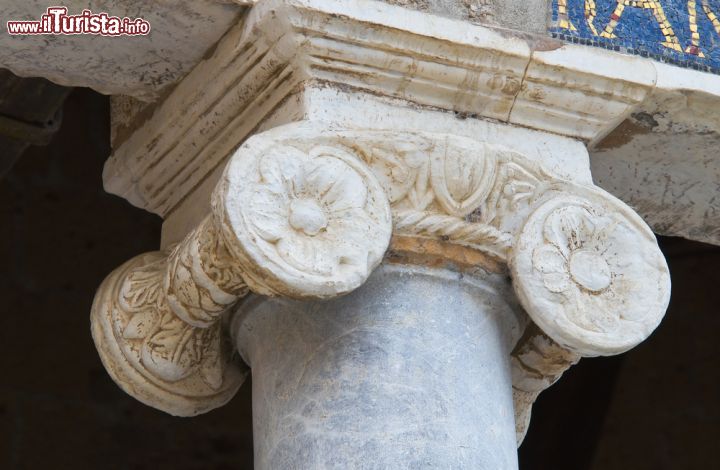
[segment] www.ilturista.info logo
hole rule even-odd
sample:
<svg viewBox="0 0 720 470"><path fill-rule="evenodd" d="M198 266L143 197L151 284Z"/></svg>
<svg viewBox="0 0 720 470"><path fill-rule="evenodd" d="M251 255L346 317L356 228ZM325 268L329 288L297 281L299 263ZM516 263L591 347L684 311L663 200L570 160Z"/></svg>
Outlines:
<svg viewBox="0 0 720 470"><path fill-rule="evenodd" d="M147 35L150 31L150 23L142 18L122 18L104 13L93 13L87 8L77 15L68 15L68 8L60 6L47 7L46 13L42 15L39 21L7 21L7 30L10 35L73 35L84 34L108 36L137 35Z"/></svg>

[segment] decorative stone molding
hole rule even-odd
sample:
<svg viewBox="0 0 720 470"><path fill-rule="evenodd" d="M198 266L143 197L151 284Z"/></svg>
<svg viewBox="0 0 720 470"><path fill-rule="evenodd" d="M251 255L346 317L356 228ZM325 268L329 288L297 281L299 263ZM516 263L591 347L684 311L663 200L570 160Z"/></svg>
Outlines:
<svg viewBox="0 0 720 470"><path fill-rule="evenodd" d="M184 196L228 157L283 101L309 83L320 83L404 100L422 106L454 111L462 115L478 116L588 141L604 136L647 96L656 82L656 73L651 62L595 49L591 62L581 54L586 49L568 46L548 38L539 41L501 29L495 29L370 0L262 0L250 10L244 22L229 30L211 57L198 64L136 132L116 149L106 164L104 175L106 189L149 211L165 216L181 202ZM284 116L286 124L294 117Z"/></svg>
<svg viewBox="0 0 720 470"><path fill-rule="evenodd" d="M608 194L589 188L573 186L542 198L522 228L515 245L512 268L517 294L533 320L545 332L563 346L586 356L619 354L632 348L644 340L659 324L669 301L670 279L664 257L656 245L655 237L645 223L628 207Z"/></svg>
<svg viewBox="0 0 720 470"><path fill-rule="evenodd" d="M669 272L651 231L630 208L595 186L574 183L556 175L519 153L502 146L450 134L329 128L309 122L285 125L252 137L234 154L213 194L212 215L167 255L142 255L112 274L101 287L92 311L95 340L108 370L125 390L152 406L177 414L193 415L224 403L242 381L241 367L228 361L223 354L222 323L230 306L249 291L301 299L331 298L357 289L381 261L390 242L392 220L396 239L434 240L486 255L508 268L519 300L538 328L529 331L513 352L519 435L523 434L531 400L581 356L608 355L625 351L645 339L662 319L669 299ZM404 244L422 255L428 244Z"/></svg>
<svg viewBox="0 0 720 470"><path fill-rule="evenodd" d="M720 105L720 90L715 76L642 58L505 29L482 26L370 0L262 0L228 31L208 58L200 62L163 100L134 119L132 128L138 130L126 139L119 139L105 165L104 180L106 190L164 218L181 213L196 190L210 191L233 151L255 132L320 114L330 119L341 106L336 102L323 109L315 100L320 91L339 90L357 98L364 95L383 100L402 100L407 108L452 111L460 118L486 118L588 143L596 183L635 208L657 233L690 238L709 243L720 243L717 221L720 203L715 197L720 166L707 137L716 138L720 127L714 114ZM493 0L494 11L517 12L515 5ZM513 2L538 13L535 2ZM114 113L115 127L123 127L123 115ZM532 25L544 30L545 25L533 20Z"/></svg>
<svg viewBox="0 0 720 470"><path fill-rule="evenodd" d="M93 338L103 363L111 376L127 393L146 404L174 415L191 416L206 412L227 402L235 393L244 380L247 368L232 359L232 351L224 330L220 307L221 303L245 294L246 288L242 282L236 286L235 295L222 291L218 286L196 284L194 277L207 279L204 268L185 264L179 260L200 240L189 236L185 242L170 253L155 252L138 256L116 270L100 286L93 305L91 319ZM190 300L190 305L179 307L183 303L177 299ZM208 266L213 272L219 266ZM178 285L170 285L184 278ZM191 312L200 314L196 318Z"/></svg>
<svg viewBox="0 0 720 470"><path fill-rule="evenodd" d="M280 295L295 298L329 298L349 292L360 286L383 258L391 237L391 218L389 206L380 183L360 159L343 148L315 144L312 140L306 141L304 147L279 142L267 147L261 138L260 145L248 143L229 164L223 179L216 189L214 207L228 249L235 261L244 267L243 277L254 292L269 295Z"/></svg>
<svg viewBox="0 0 720 470"><path fill-rule="evenodd" d="M512 377L516 432L518 446L522 443L529 425L531 414L532 405L541 392L553 385L562 375L569 368L580 360L581 356L562 347L546 335L534 324L530 324L526 329L524 335L518 342L511 355Z"/></svg>
<svg viewBox="0 0 720 470"><path fill-rule="evenodd" d="M452 111L460 118L484 118L588 142L596 183L635 208L656 232L718 244L720 239L716 221L720 210L716 184L720 170L707 134L717 137L719 126L715 114L720 102L716 76L624 54L571 44L511 30L478 25L370 0L262 0L230 28L209 57L199 63L161 102L137 116L131 128L137 130L128 139L119 139L105 167L104 179L106 190L164 218L181 213L198 187L209 192L233 151L255 132L320 114L330 118L341 106L334 102L322 110L315 99L319 91L339 90L356 98L364 95L383 100L402 100L406 108ZM496 11L517 12L505 2L492 0ZM123 127L123 115L114 113L115 127ZM512 2L539 12L532 2ZM534 20L531 24L544 31L545 25Z"/></svg>
<svg viewBox="0 0 720 470"><path fill-rule="evenodd" d="M360 159L339 148L310 145L306 152L292 146L259 139L258 145L247 144L229 164L213 198L213 213L168 253L151 253L136 257L111 274L99 288L92 311L92 333L104 365L115 381L128 393L147 404L174 415L192 416L220 406L231 398L245 379L244 366L233 360L223 328L228 309L251 290L258 293L296 298L327 298L348 293L363 283L382 259L390 240L391 224L390 210L381 186Z"/></svg>

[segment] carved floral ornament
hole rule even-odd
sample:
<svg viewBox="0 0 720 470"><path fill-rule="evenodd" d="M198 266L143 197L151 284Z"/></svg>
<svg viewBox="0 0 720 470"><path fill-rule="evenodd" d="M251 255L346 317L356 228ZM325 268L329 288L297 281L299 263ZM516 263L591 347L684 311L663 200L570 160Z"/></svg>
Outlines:
<svg viewBox="0 0 720 470"><path fill-rule="evenodd" d="M303 299L323 299L345 294L359 287L383 259L392 234L441 240L485 253L508 265L518 297L537 327L568 353L547 375L555 377L581 356L621 353L645 339L662 319L669 297L669 273L650 229L627 206L598 188L579 185L558 178L520 154L501 147L449 134L317 129L312 124L300 123L274 129L249 139L230 160L214 192L212 214L170 252L141 255L112 273L99 289L92 312L93 335L106 368L123 389L145 403L176 415L195 415L224 404L244 381L244 366L234 360L224 327L231 306L249 292ZM529 355L515 357L522 364ZM525 391L518 378L518 390Z"/></svg>

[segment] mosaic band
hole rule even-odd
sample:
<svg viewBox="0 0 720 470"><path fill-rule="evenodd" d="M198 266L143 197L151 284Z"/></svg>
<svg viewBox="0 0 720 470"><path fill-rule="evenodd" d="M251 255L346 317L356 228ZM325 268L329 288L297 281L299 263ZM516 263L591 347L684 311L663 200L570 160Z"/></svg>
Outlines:
<svg viewBox="0 0 720 470"><path fill-rule="evenodd" d="M720 3L716 0L553 0L553 21L550 30L552 35L568 42L584 44L648 57L686 67L720 74L720 48L716 45L720 39Z"/></svg>

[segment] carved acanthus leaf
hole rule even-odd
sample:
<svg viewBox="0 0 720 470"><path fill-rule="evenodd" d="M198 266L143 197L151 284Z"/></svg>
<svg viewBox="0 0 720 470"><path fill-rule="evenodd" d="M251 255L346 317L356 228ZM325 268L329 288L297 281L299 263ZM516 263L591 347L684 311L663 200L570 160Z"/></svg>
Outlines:
<svg viewBox="0 0 720 470"><path fill-rule="evenodd" d="M473 212L486 198L491 189L497 167L497 149L487 145L480 145L470 151L465 147L455 146L446 141L441 152L434 152L431 157L431 175L432 187L437 197L438 202L447 214L458 217L464 217Z"/></svg>
<svg viewBox="0 0 720 470"><path fill-rule="evenodd" d="M215 323L218 317L240 298L248 294L248 290L240 271L219 239L217 231L213 226L212 216L208 216L184 241L173 249L168 258L168 264L164 282L167 301L174 312L186 322L197 327L208 327Z"/></svg>
<svg viewBox="0 0 720 470"><path fill-rule="evenodd" d="M183 250L182 245L190 242L190 237L170 253L156 253L138 256L111 274L99 289L92 311L92 329L97 348L104 363L116 382L129 393L145 403L174 415L189 416L204 412L223 404L233 396L245 377L245 366L234 361L231 347L223 337L222 312L213 312L215 320L204 326L188 323L170 306L165 281L169 272L176 272L177 266L169 263L174 255ZM177 275L171 287L180 289L179 284L184 283L183 290L199 292L203 289L195 287L192 274L185 279Z"/></svg>
<svg viewBox="0 0 720 470"><path fill-rule="evenodd" d="M519 446L522 442L527 431L530 419L532 406L538 395L557 381L565 371L578 362L581 356L560 346L540 330L536 325L531 323L527 328L523 336L518 342L511 355L512 379L517 441Z"/></svg>

